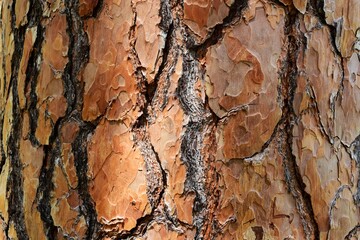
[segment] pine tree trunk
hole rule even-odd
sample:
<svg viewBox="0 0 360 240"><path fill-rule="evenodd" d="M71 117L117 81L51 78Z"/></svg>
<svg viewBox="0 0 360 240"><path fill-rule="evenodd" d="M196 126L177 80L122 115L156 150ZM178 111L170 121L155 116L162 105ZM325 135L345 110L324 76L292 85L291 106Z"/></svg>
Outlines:
<svg viewBox="0 0 360 240"><path fill-rule="evenodd" d="M354 0L100 0L2 0L0 4L1 19L0 52L0 125L1 129L0 196L0 239L257 239L360 239L360 54L360 1Z"/></svg>

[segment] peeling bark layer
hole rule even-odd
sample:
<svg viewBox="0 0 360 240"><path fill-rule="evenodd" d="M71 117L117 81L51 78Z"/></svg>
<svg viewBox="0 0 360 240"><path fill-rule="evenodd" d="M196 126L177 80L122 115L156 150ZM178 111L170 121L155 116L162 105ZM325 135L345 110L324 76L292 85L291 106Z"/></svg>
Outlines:
<svg viewBox="0 0 360 240"><path fill-rule="evenodd" d="M76 0L70 1L2 0L0 7L0 239L348 239L360 238L360 80L360 3L356 0L186 0Z"/></svg>

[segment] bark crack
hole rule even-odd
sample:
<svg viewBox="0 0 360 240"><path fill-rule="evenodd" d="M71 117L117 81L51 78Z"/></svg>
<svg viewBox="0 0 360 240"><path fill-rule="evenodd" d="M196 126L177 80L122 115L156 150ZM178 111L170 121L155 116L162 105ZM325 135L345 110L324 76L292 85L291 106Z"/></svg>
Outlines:
<svg viewBox="0 0 360 240"><path fill-rule="evenodd" d="M360 231L360 225L356 225L353 229L351 229L347 235L346 235L344 239L346 240L350 240L356 238L358 238Z"/></svg>
<svg viewBox="0 0 360 240"><path fill-rule="evenodd" d="M186 50L183 51L183 75L179 80L177 92L178 97L185 114L189 117L189 121L185 126L185 131L182 137L181 148L181 160L185 163L187 170L184 193L188 193L193 192L195 195L193 210L193 224L196 229L196 234L195 239L202 239L205 230L203 227L205 224L206 219L208 202L206 190L206 182L205 178L206 170L203 157L201 153L202 145L206 131L206 126L211 123L211 114L205 107L205 105L199 97L195 89L195 85L201 76L199 69L199 64L194 57L194 53Z"/></svg>
<svg viewBox="0 0 360 240"><path fill-rule="evenodd" d="M296 162L296 158L293 154L292 148L293 136L292 132L296 117L293 106L294 96L297 85L298 68L297 67L297 58L301 43L298 39L302 39L301 34L298 29L298 12L293 9L288 10L285 25L285 33L288 37L285 47L287 53L285 58L282 63L282 70L280 74L281 82L281 91L283 98L283 109L282 109L284 120L279 132L279 151L283 158L283 165L285 173L285 178L289 191L295 199L296 204L302 223L306 239L319 239L319 231L317 223L315 219L310 196L305 190L305 185Z"/></svg>
<svg viewBox="0 0 360 240"><path fill-rule="evenodd" d="M90 49L88 41L88 37L84 30L83 21L79 15L79 0L74 1L66 1L65 4L68 27L67 32L70 40L68 53L69 61L65 68L63 79L65 88L64 95L68 102L65 121L74 120L80 125L80 129L75 139L72 144L76 173L78 180L77 190L83 203L80 207L80 212L85 218L87 226L86 239L93 239L97 237L101 225L97 220L97 215L92 198L89 192L89 180L87 175L88 169L88 155L87 151L88 137L93 134L101 118L97 118L94 122L86 122L81 118L81 114L83 105L84 83L78 79L79 72L89 60L89 53ZM97 4L93 12L92 17L97 17L102 10L103 2L104 1L100 0Z"/></svg>
<svg viewBox="0 0 360 240"><path fill-rule="evenodd" d="M60 143L56 136L57 129L59 128L60 122L57 122L55 130L50 137L50 145L44 146L44 158L42 167L40 171L39 183L35 200L38 204L37 208L40 213L41 219L42 219L46 236L50 239L55 239L57 231L57 227L55 227L53 219L51 213L51 193L54 189L54 185L52 181L56 158L60 158Z"/></svg>
<svg viewBox="0 0 360 240"><path fill-rule="evenodd" d="M6 157L4 148L3 143L3 132L4 126L3 128L4 122L4 111L1 111L0 114L0 158L0 173L1 175L4 166L6 162Z"/></svg>
<svg viewBox="0 0 360 240"><path fill-rule="evenodd" d="M29 25L37 26L37 34L35 42L30 54L26 72L25 86L25 90L30 89L29 96L27 100L27 108L29 112L30 117L29 118L30 130L28 136L33 146L39 146L40 144L38 140L36 139L35 134L37 128L37 124L39 113L37 106L37 102L38 100L36 90L37 83L37 79L39 74L39 70L38 61L42 55L41 50L42 44L44 40L44 28L41 23L41 16L42 8L41 3L37 0L35 0L31 5L32 12L35 12L29 22Z"/></svg>
<svg viewBox="0 0 360 240"><path fill-rule="evenodd" d="M346 185L343 185L339 187L336 192L333 199L332 200L330 204L329 213L329 220L330 218L329 225L329 229L331 229L331 223L333 219L332 220L333 210L335 207L336 201L341 197L340 194L346 189L348 189L351 193L351 189L350 186ZM330 231L328 231L327 234L327 239L330 239Z"/></svg>
<svg viewBox="0 0 360 240"><path fill-rule="evenodd" d="M177 53L175 41L175 34L174 23L173 19L168 27L165 31L167 32L165 41L165 45L163 49L162 60L161 64L155 76L153 84L156 86L149 85L145 87L148 89L148 94L147 98L151 101L152 110L155 111L158 105L159 110L163 110L168 102L168 90L170 86L170 77L172 74L177 61ZM173 57L169 59L169 55Z"/></svg>
<svg viewBox="0 0 360 240"><path fill-rule="evenodd" d="M89 184L89 180L87 175L88 169L88 159L87 146L88 138L95 130L97 124L87 123L82 122L79 113L78 116L74 116L81 124L79 132L76 138L72 144L75 162L76 174L78 178L78 184L77 189L81 198L83 202L80 208L81 212L86 219L87 225L86 239L92 239L97 238L98 232L101 226L97 219L97 215L96 211L94 207L94 203L90 195L88 188Z"/></svg>
<svg viewBox="0 0 360 240"><path fill-rule="evenodd" d="M330 33L330 40L332 48L333 51L336 57L340 59L341 80L340 81L339 88L334 98L330 98L330 107L332 111L333 115L333 120L335 119L336 101L338 101L341 103L342 99L342 95L344 88L345 70L344 59L336 43L337 31L339 26L341 27L341 25L339 25L338 26L336 22L335 25L328 24L326 21L326 15L324 9L324 0L316 1L318 0L310 0L309 10L317 17L320 23L328 28Z"/></svg>
<svg viewBox="0 0 360 240"><path fill-rule="evenodd" d="M209 47L218 43L218 41L222 39L224 34L224 30L228 28L230 26L238 22L241 17L243 12L248 6L248 0L234 0L233 4L230 7L228 15L223 19L222 23L220 23L214 26L209 36L201 43L197 45L193 43L193 40L191 40L187 43L188 45L189 50L195 53L199 57L197 58L201 58L205 56L206 52Z"/></svg>
<svg viewBox="0 0 360 240"><path fill-rule="evenodd" d="M87 16L82 17L83 21L84 20L91 18L97 18L100 14L103 8L104 4L104 0L98 0L98 1L91 14Z"/></svg>
<svg viewBox="0 0 360 240"><path fill-rule="evenodd" d="M151 213L141 217L137 221L135 227L128 231L123 231L119 233L106 233L104 232L100 234L124 239L129 237L143 234L149 224L155 219L155 215L159 214L159 206L162 200L163 202L163 197L167 183L167 175L161 164L158 154L151 142L147 131L148 125L151 124L151 116L150 109L158 93L158 82L164 72L166 73L168 62L168 57L172 47L172 43L174 36L174 27L172 22L169 26L161 25L161 26L167 33L162 55L162 61L156 74L153 81L149 83L142 71L144 68L141 64L136 48L136 35L137 17L136 6L132 3L133 14L133 23L130 29L129 35L131 51L130 56L135 69L135 74L137 78L139 90L141 94L138 98L138 105L141 109L142 113L136 120L131 129L134 139L135 144L140 150L145 162L147 185L147 194L152 208ZM162 8L161 6L160 16L164 19L167 12L164 10L166 2L161 2Z"/></svg>
<svg viewBox="0 0 360 240"><path fill-rule="evenodd" d="M359 177L358 175L357 187L357 191L354 195L354 201L357 206L360 206L360 135L356 137L356 138L351 145L351 158L356 161L356 165L358 172Z"/></svg>
<svg viewBox="0 0 360 240"><path fill-rule="evenodd" d="M12 112L13 116L12 127L10 130L11 133L8 139L8 147L7 151L10 164L10 169L6 187L7 201L10 203L8 207L9 221L4 232L8 233L10 224L13 222L18 239L29 239L25 224L25 218L23 208L23 180L22 169L23 167L20 158L19 148L20 146L20 138L22 131L22 115L20 107L19 98L17 91L18 83L18 74L23 50L23 46L25 37L26 25L19 28L15 27L16 20L15 11L15 7L16 1L13 1L10 8L11 16L11 29L14 36L14 52L11 61L11 76L9 88L13 98Z"/></svg>
<svg viewBox="0 0 360 240"><path fill-rule="evenodd" d="M213 200L207 196L212 196L213 192L207 192L206 174L211 174L211 167L211 163L206 163L210 167L204 166L206 162L212 158L204 159L202 153L204 139L214 137L213 131L211 136L207 136L212 124L216 127L220 119L209 109L207 96L202 100L196 91L195 87L196 81L202 81L204 72L200 65L199 59L204 57L208 48L221 40L224 34L224 30L239 20L243 11L247 6L247 1L242 0L238 0L231 5L228 16L223 19L222 23L216 25L212 30L211 34L201 43L197 45L194 42L189 33L189 29L182 23L183 35L187 42L185 43L186 47L183 51L183 73L178 82L177 95L181 104L182 108L189 119L185 126L185 131L182 138L181 149L181 160L185 163L187 170L185 185L185 193L191 192L195 193L195 197L193 209L193 224L196 229L196 234L195 239L203 239L205 235L209 234L206 219L211 212L208 208Z"/></svg>
<svg viewBox="0 0 360 240"><path fill-rule="evenodd" d="M46 230L47 237L54 240L58 229L54 224L51 214L51 193L54 189L54 183L48 179L52 179L56 159L61 157L61 150L60 131L64 123L75 119L80 125L80 129L72 145L77 178L78 182L77 190L83 203L80 207L80 212L85 218L87 224L86 239L93 239L96 235L100 225L97 221L97 215L90 195L88 190L87 167L87 137L94 131L97 124L90 123L86 123L80 118L83 101L83 83L78 80L78 75L80 71L88 61L89 48L87 36L83 29L83 23L78 13L79 1L65 1L65 11L67 23L67 33L70 39L68 49L68 63L66 64L62 78L64 83L64 96L67 102L67 107L65 116L58 119L55 123L49 139L49 145L44 146L45 156L39 180L39 185L37 195L39 202L38 208Z"/></svg>

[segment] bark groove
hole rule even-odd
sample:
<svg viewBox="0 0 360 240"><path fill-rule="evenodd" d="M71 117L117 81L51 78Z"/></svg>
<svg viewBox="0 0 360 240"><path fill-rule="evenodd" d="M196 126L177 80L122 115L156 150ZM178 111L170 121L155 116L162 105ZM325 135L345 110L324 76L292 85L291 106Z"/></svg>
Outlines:
<svg viewBox="0 0 360 240"><path fill-rule="evenodd" d="M360 3L356 0L148 0L77 0L71 1L3 0L0 5L0 239L302 239L358 239L360 235L360 129L358 104L360 93Z"/></svg>

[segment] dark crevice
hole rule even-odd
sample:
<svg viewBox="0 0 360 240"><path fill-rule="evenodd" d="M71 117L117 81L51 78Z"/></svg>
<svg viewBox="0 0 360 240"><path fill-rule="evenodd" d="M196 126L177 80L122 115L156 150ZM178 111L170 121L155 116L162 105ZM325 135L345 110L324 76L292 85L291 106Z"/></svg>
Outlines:
<svg viewBox="0 0 360 240"><path fill-rule="evenodd" d="M41 55L41 49L42 43L44 39L44 29L39 22L37 29L37 37L30 55L26 72L25 89L26 90L29 88L30 83L30 88L29 101L27 101L28 109L30 117L29 118L29 123L30 127L29 136L28 136L33 146L39 146L39 141L37 140L35 135L37 127L37 123L39 114L37 107L37 102L38 100L36 92L37 81L39 70L37 65L37 61Z"/></svg>
<svg viewBox="0 0 360 240"><path fill-rule="evenodd" d="M203 237L208 202L206 190L205 172L206 172L204 161L201 150L206 127L210 122L211 114L206 110L204 102L199 97L195 89L196 82L203 77L200 71L199 63L194 57L195 54L185 50L183 53L183 73L178 82L177 95L184 113L189 116L189 121L185 127L185 131L182 137L180 150L181 154L181 160L186 165L187 169L184 193L194 193L195 195L193 210L193 224L196 229L196 234L195 239L202 239Z"/></svg>
<svg viewBox="0 0 360 240"><path fill-rule="evenodd" d="M224 19L222 23L215 26L210 35L204 42L198 45L194 45L194 41L188 33L184 32L184 37L187 42L187 47L183 52L183 73L178 82L177 95L184 112L189 118L189 121L185 127L185 131L182 137L181 148L181 159L187 168L184 193L187 194L191 193L195 194L193 209L193 225L196 230L195 239L203 239L209 237L208 234L212 234L207 229L213 225L207 222L212 213L212 203L218 200L208 188L208 183L205 178L211 171L211 157L204 160L203 151L207 146L203 146L204 139L209 137L209 128L212 124L216 127L220 119L209 107L208 98L205 96L205 102L201 99L197 92L196 83L204 79L204 70L200 64L199 59L204 57L209 47L216 44L222 39L225 29L238 21L247 5L247 1L235 1L230 8L228 16Z"/></svg>
<svg viewBox="0 0 360 240"><path fill-rule="evenodd" d="M283 124L284 124L286 116L282 116L276 125L269 139L264 143L259 151L254 153L248 157L243 158L246 159L250 159L254 157L259 154L264 153L265 151L268 147L273 141L273 140L277 138L279 129L280 129Z"/></svg>
<svg viewBox="0 0 360 240"><path fill-rule="evenodd" d="M64 95L67 100L68 105L67 110L67 115L71 112L76 109L81 112L83 101L83 83L77 79L80 71L85 65L89 59L89 52L90 50L87 35L84 30L83 22L78 13L79 4L78 1L66 1L65 4L66 8L65 13L66 11L67 26L68 24L67 32L70 40L69 45L68 56L69 60L65 68L63 77L64 85Z"/></svg>
<svg viewBox="0 0 360 240"><path fill-rule="evenodd" d="M73 56L77 54L74 50L74 45L76 41L74 38L78 36L78 32L75 30L79 30L77 25L74 21L75 18L74 13L76 10L73 1L65 1L65 10L67 26L66 30L69 38L68 52L67 56L68 58L68 62L65 67L62 77L64 85L64 96L67 102L67 106L66 115L73 111L76 100L75 98L76 96L75 92L76 70L74 65L76 58Z"/></svg>
<svg viewBox="0 0 360 240"><path fill-rule="evenodd" d="M97 18L100 14L102 10L104 4L104 0L98 0L98 2L94 9L93 10L92 16L93 18Z"/></svg>
<svg viewBox="0 0 360 240"><path fill-rule="evenodd" d="M91 18L97 18L100 14L103 8L104 4L104 0L98 0L96 5L93 10L91 14L83 17L81 18L84 20Z"/></svg>
<svg viewBox="0 0 360 240"><path fill-rule="evenodd" d="M40 20L42 17L42 12L43 14L42 8L42 4L41 0L29 0L30 3L28 15L27 14L28 23L27 27L29 28L37 26L40 22Z"/></svg>
<svg viewBox="0 0 360 240"><path fill-rule="evenodd" d="M146 97L149 103L153 102L155 93L158 87L159 77L163 74L164 70L165 67L168 62L168 60L169 54L172 48L171 49L171 44L174 37L174 25L172 21L167 31L167 33L165 41L165 47L164 45L163 52L162 61L152 83L150 84L146 84L147 94L146 92Z"/></svg>
<svg viewBox="0 0 360 240"><path fill-rule="evenodd" d="M6 95L7 91L7 85L6 66L6 61L4 61L5 57L5 52L6 51L1 51L2 59L2 65L0 67L2 68L3 76L3 93L2 91L1 95L3 99L7 99L9 97ZM0 15L0 22L1 28L3 31L4 27L4 24L2 20L3 18L3 11L1 8ZM4 50L5 48L5 42L3 38L1 44L2 44L1 48ZM4 8L5 6L1 7ZM2 2L0 3L1 5L2 3Z"/></svg>
<svg viewBox="0 0 360 240"><path fill-rule="evenodd" d="M187 170L185 184L184 188L184 192L188 194L193 192L195 195L193 210L193 224L196 228L196 235L195 239L201 239L202 237L203 226L204 226L206 219L206 214L208 203L206 191L205 186L205 171L204 160L201 154L201 152L203 137L202 135L205 122L191 122L186 125L186 130L183 137L181 144L181 158L182 162L186 165Z"/></svg>
<svg viewBox="0 0 360 240"><path fill-rule="evenodd" d="M321 24L328 27L330 32L331 38L330 38L333 50L334 50L336 55L341 58L342 58L341 52L339 50L336 44L336 40L337 28L336 24L335 26L331 25L326 22L326 15L324 9L324 0L310 0L309 4L310 10L311 8L310 12L311 12L317 17Z"/></svg>
<svg viewBox="0 0 360 240"><path fill-rule="evenodd" d="M255 240L262 240L264 235L264 231L262 227L263 226L256 226L252 227L252 229L255 234Z"/></svg>
<svg viewBox="0 0 360 240"><path fill-rule="evenodd" d="M151 147L151 151L155 154L155 158L158 165L160 167L161 175L162 188L159 194L158 200L155 204L156 208L159 205L161 200L163 199L165 191L167 184L167 176L166 171L162 168L161 161L158 154L155 150L153 145L151 143L149 139L150 147Z"/></svg>
<svg viewBox="0 0 360 240"><path fill-rule="evenodd" d="M312 86L309 86L308 91L309 93L312 106L315 112L314 116L315 116L319 124L319 129L321 132L327 139L329 143L333 143L334 140L332 138L327 131L327 130L321 120L320 115L320 110L317 101L315 92Z"/></svg>
<svg viewBox="0 0 360 240"><path fill-rule="evenodd" d="M347 235L346 235L344 239L346 240L350 240L355 238L358 239L359 239L360 235L360 225L356 225L353 229L351 229Z"/></svg>
<svg viewBox="0 0 360 240"><path fill-rule="evenodd" d="M344 87L343 83L344 81L345 73L344 60L340 51L336 43L337 33L340 32L338 28L342 27L342 22L336 23L335 21L334 25L328 24L326 21L326 16L324 8L324 0L310 0L309 4L310 12L312 12L318 19L321 24L329 29L330 35L330 40L333 52L340 59L341 75L341 80L339 88L335 98L334 101L330 101L331 108L333 112L333 113L335 117L335 101L338 100L341 102L342 98L342 94Z"/></svg>
<svg viewBox="0 0 360 240"><path fill-rule="evenodd" d="M178 98L185 113L190 116L191 121L197 121L203 118L205 114L204 104L201 99L199 99L195 91L195 84L199 77L198 75L199 69L198 62L196 61L192 52L183 52L183 73L179 80L178 84L177 93Z"/></svg>
<svg viewBox="0 0 360 240"><path fill-rule="evenodd" d="M80 212L85 218L87 225L86 239L93 239L99 227L97 220L95 209L88 191L87 166L87 151L86 147L87 141L87 137L96 127L90 123L84 123L79 115L83 102L83 83L77 79L80 71L88 61L89 48L87 36L83 29L83 24L78 12L78 1L65 1L65 11L67 23L67 33L69 37L68 55L68 63L66 64L62 78L64 83L64 96L67 101L66 115L58 119L54 124L53 130L49 139L49 145L44 146L44 161L40 174L38 192L37 190L38 209L40 213L48 239L55 239L58 230L51 216L51 204L52 192L54 189L54 184L51 180L55 166L55 162L57 158L61 158L61 150L60 133L62 125L75 117L80 124L80 130L72 146L76 171L78 179L78 192L83 203L80 207Z"/></svg>
<svg viewBox="0 0 360 240"><path fill-rule="evenodd" d="M20 158L19 147L20 149L20 138L22 131L22 117L17 89L18 87L18 74L23 51L24 40L25 38L26 26L23 26L17 29L15 26L16 21L15 10L15 5L16 1L14 1L10 9L11 13L11 28L14 35L14 50L11 61L11 75L9 91L11 91L13 100L12 101L12 126L10 130L10 134L7 145L7 153L10 164L10 169L6 187L8 206L9 222L6 228L6 233L8 233L9 225L13 224L18 238L24 240L29 239L26 228L23 204L23 180L22 169L23 167Z"/></svg>
<svg viewBox="0 0 360 240"><path fill-rule="evenodd" d="M1 111L0 116L0 174L1 174L6 161L6 157L4 148L3 143L3 133L4 117L4 111Z"/></svg>
<svg viewBox="0 0 360 240"><path fill-rule="evenodd" d="M358 136L357 136L351 145L352 151L351 155L353 160L355 160L357 169L358 171L358 176L357 187L357 191L355 195L354 196L354 201L356 205L360 206L360 135Z"/></svg>
<svg viewBox="0 0 360 240"><path fill-rule="evenodd" d="M171 76L175 71L175 67L177 63L178 59L179 51L178 45L176 41L176 34L175 29L179 27L179 23L178 19L172 16L172 10L178 6L176 4L172 5L168 1L162 0L160 10L161 21L159 27L166 35L164 48L162 50L162 61L156 74L154 80L156 86L154 94L149 96L151 99L151 105L153 113L150 117L151 122L156 116L157 111L162 111L166 107L169 100L169 96L168 92L171 84Z"/></svg>
<svg viewBox="0 0 360 240"><path fill-rule="evenodd" d="M25 92L30 91L27 102L27 107L29 114L29 121L30 129L28 137L31 142L33 146L39 146L40 144L35 135L37 127L37 123L39 115L39 112L37 108L37 103L38 99L37 97L36 88L38 80L39 71L38 60L41 56L41 50L42 44L44 40L44 28L41 23L41 16L42 10L41 1L35 0L31 4L30 9L34 12L29 20L29 25L37 27L37 35L32 49L30 53L27 67L26 71L25 88Z"/></svg>
<svg viewBox="0 0 360 240"><path fill-rule="evenodd" d="M174 228L174 231L177 227L181 226L185 228L192 229L193 229L193 226L190 224L183 221L182 221L175 216L171 215L169 207L165 204L164 207L164 216L166 220L167 221L169 222L169 226L170 228Z"/></svg>
<svg viewBox="0 0 360 240"><path fill-rule="evenodd" d="M94 203L90 195L89 190L88 168L88 157L87 148L88 138L95 130L97 124L87 123L82 122L78 133L76 138L72 144L75 165L78 182L77 190L83 203L80 208L81 213L85 217L87 225L86 239L96 239L100 225L97 221L97 214L94 207ZM77 119L80 120L80 116L76 116Z"/></svg>
<svg viewBox="0 0 360 240"><path fill-rule="evenodd" d="M60 121L55 125L55 129L50 137L49 141L51 144L43 147L44 153L44 157L43 164L40 171L39 179L39 183L36 196L37 208L40 213L41 218L43 222L45 233L48 239L55 239L58 231L57 227L54 224L51 214L51 199L52 195L51 193L54 189L54 185L52 180L54 171L56 158L59 158L61 154L60 151L60 141L56 137L56 131L60 126Z"/></svg>
<svg viewBox="0 0 360 240"><path fill-rule="evenodd" d="M87 175L88 167L87 139L94 131L99 121L95 121L92 123L82 121L81 114L83 103L83 95L84 87L83 82L78 79L78 75L81 70L89 60L89 55L90 49L88 41L88 37L84 30L83 22L78 12L79 8L79 0L74 1L66 1L65 4L66 9L65 10L68 28L66 29L70 40L68 54L69 61L65 68L63 77L64 85L64 95L68 103L65 120L75 119L80 125L80 129L75 140L72 142L72 148L78 182L77 190L83 203L80 207L80 212L85 218L87 225L86 239L93 239L97 236L100 225L97 220L97 215L94 204L89 192L89 180ZM99 1L94 10L96 16L101 10L104 1Z"/></svg>
<svg viewBox="0 0 360 240"><path fill-rule="evenodd" d="M281 91L283 98L283 109L282 109L284 121L279 132L279 151L283 158L283 165L285 173L285 179L289 191L295 199L296 204L302 223L305 235L307 239L319 239L319 231L312 207L310 195L305 190L306 186L302 179L298 166L296 162L296 158L293 154L292 148L293 140L293 135L292 133L295 122L296 116L293 106L294 97L297 86L298 69L297 68L297 60L298 52L301 47L301 41L302 37L299 37L299 33L297 29L299 28L298 16L298 12L291 8L286 14L285 33L288 37L286 46L287 54L285 58L282 62L282 69L280 73L281 85Z"/></svg>
<svg viewBox="0 0 360 240"><path fill-rule="evenodd" d="M246 0L235 0L233 4L230 7L228 15L223 19L222 23L215 25L212 29L211 33L202 43L198 45L194 45L192 40L188 42L188 49L193 52L196 53L197 57L200 58L204 57L208 48L213 45L217 44L219 40L221 40L224 34L224 30L228 27L237 22L241 17L244 10L248 5L248 1Z"/></svg>
<svg viewBox="0 0 360 240"><path fill-rule="evenodd" d="M137 236L143 235L144 234L146 230L148 225L154 220L154 210L149 214L139 218L135 227L129 231L125 231L123 232L118 234L114 233L104 233L98 237L104 238L105 237L111 237L115 239L131 239Z"/></svg>
<svg viewBox="0 0 360 240"><path fill-rule="evenodd" d="M160 159L157 152L156 152L154 147L151 142L147 132L144 125L140 128L133 130L134 134L134 141L139 148L144 158L145 162L146 173L147 185L147 195L153 211L159 206L159 204L163 198L164 191L167 184L166 172L162 167Z"/></svg>
<svg viewBox="0 0 360 240"><path fill-rule="evenodd" d="M134 67L134 74L136 78L137 82L137 86L140 91L141 95L138 97L137 102L138 106L141 107L142 113L136 120L134 124L133 123L133 128L136 129L143 127L141 126L146 126L147 120L148 114L149 116L148 110L149 102L145 100L148 94L147 87L148 81L146 77L143 72L145 69L141 64L139 57L136 50L136 28L137 16L136 7L132 1L131 5L133 13L133 19L132 24L130 27L128 38L129 36L131 50L129 58L131 60Z"/></svg>
<svg viewBox="0 0 360 240"><path fill-rule="evenodd" d="M161 1L160 12L161 22L159 26L166 33L165 45L162 51L162 61L155 75L154 79L150 84L143 73L143 69L136 50L136 21L137 15L136 10L136 6L132 5L134 17L133 20L133 24L130 29L129 38L131 39L132 57L133 63L135 67L135 74L138 79L138 85L141 95L138 101L142 102L141 105L142 114L136 120L132 127L132 132L134 136L136 144L139 148L144 158L145 162L147 185L147 193L152 209L150 213L138 219L135 227L128 231L123 231L120 233L116 234L117 239L125 239L130 237L142 235L146 230L148 225L155 219L155 215L159 212L159 204L163 201L163 197L167 183L167 175L161 164L161 161L150 140L147 132L147 128L151 121L149 111L159 91L159 82L163 73L168 73L166 67L169 61L169 56L173 48L174 34L174 26L173 21L171 18L169 6L167 1ZM165 24L165 19L168 19Z"/></svg>
<svg viewBox="0 0 360 240"><path fill-rule="evenodd" d="M160 7L159 16L160 14L161 18L159 25L159 28L163 30L164 32L168 32L168 28L169 29L171 24L174 24L173 19L171 12L171 8L170 4L168 0L161 0Z"/></svg>
<svg viewBox="0 0 360 240"><path fill-rule="evenodd" d="M351 193L351 189L350 186L346 185L342 185L337 189L333 199L331 200L329 210L329 220L328 224L329 230L327 233L327 235L326 239L328 240L330 239L330 235L331 223L333 215L333 211L335 207L337 200L341 198L341 196L340 194L346 189L348 189Z"/></svg>

